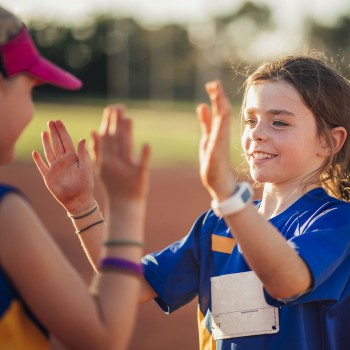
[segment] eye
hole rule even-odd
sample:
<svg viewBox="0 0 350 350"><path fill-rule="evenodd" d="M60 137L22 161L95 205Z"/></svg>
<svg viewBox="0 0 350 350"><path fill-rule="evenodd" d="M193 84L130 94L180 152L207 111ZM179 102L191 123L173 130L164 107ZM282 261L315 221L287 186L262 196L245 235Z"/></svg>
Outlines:
<svg viewBox="0 0 350 350"><path fill-rule="evenodd" d="M248 126L254 126L256 122L254 119L245 119L244 122L245 125Z"/></svg>
<svg viewBox="0 0 350 350"><path fill-rule="evenodd" d="M288 124L284 122L279 120L275 120L274 122L273 120L273 125L279 127L289 126L288 125Z"/></svg>

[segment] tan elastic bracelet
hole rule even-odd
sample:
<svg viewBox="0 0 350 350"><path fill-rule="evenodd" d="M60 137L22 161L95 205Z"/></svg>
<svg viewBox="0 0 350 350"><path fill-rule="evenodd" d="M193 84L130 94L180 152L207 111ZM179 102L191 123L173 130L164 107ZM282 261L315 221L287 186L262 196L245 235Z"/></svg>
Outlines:
<svg viewBox="0 0 350 350"><path fill-rule="evenodd" d="M146 243L142 242L136 241L124 239L111 239L109 240L105 240L103 243L103 245L107 247L118 246L135 246L144 247Z"/></svg>
<svg viewBox="0 0 350 350"><path fill-rule="evenodd" d="M71 219L74 220L78 220L86 217L90 215L96 211L99 207L96 201L95 201L93 206L92 206L84 211L78 214L74 214L74 215L67 212L67 216Z"/></svg>
<svg viewBox="0 0 350 350"><path fill-rule="evenodd" d="M94 223L91 224L81 229L75 231L77 235L78 234L79 234L93 227L94 226L104 222L104 219L103 218L99 220Z"/></svg>

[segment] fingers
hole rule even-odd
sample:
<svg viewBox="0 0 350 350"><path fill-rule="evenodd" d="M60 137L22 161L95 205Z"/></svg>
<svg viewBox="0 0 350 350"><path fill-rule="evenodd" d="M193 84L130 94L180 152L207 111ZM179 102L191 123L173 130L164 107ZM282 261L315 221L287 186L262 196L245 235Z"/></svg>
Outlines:
<svg viewBox="0 0 350 350"><path fill-rule="evenodd" d="M56 155L61 155L65 153L66 152L75 152L75 149L74 144L71 137L62 121L58 120L56 121L50 121L48 124L51 136L52 142Z"/></svg>
<svg viewBox="0 0 350 350"><path fill-rule="evenodd" d="M149 166L150 158L150 145L143 145L140 155L137 161L134 152L133 125L132 120L124 115L124 110L123 106L117 105L113 106L109 106L104 109L101 125L99 130L100 136L95 133L92 134L93 144L93 153L96 158L95 163L96 164L103 168L105 164L114 164L114 167L107 167L110 169L125 169L122 171L130 171L134 168L133 172L137 169L136 173L141 175L146 174Z"/></svg>
<svg viewBox="0 0 350 350"><path fill-rule="evenodd" d="M44 152L46 159L49 165L53 163L55 161L56 157L56 155L52 145L51 142L50 134L46 131L43 131L41 135Z"/></svg>
<svg viewBox="0 0 350 350"><path fill-rule="evenodd" d="M46 159L49 165L55 161L58 156L61 156L68 152L71 152L75 154L75 150L73 142L69 134L62 121L58 120L56 121L49 121L48 124L49 132L45 131L42 134L42 142Z"/></svg>
<svg viewBox="0 0 350 350"><path fill-rule="evenodd" d="M214 117L217 116L225 117L229 117L229 116L231 112L231 107L229 102L225 94L222 86L220 81L216 80L215 81L211 81L206 84L205 87L211 102L212 113Z"/></svg>
<svg viewBox="0 0 350 350"><path fill-rule="evenodd" d="M65 153L65 150L63 145L58 131L56 127L56 123L53 121L49 121L48 123L48 127L50 132L51 140L52 145L56 155L60 155Z"/></svg>
<svg viewBox="0 0 350 350"><path fill-rule="evenodd" d="M227 97L219 80L208 82L205 87L209 96L211 103L212 120L211 121L211 129L210 131L212 140L227 145L228 141L229 143L230 126L231 106ZM209 117L202 117L208 122L205 118Z"/></svg>
<svg viewBox="0 0 350 350"><path fill-rule="evenodd" d="M101 144L102 142L100 137L97 131L92 131L91 136L91 140L89 144L89 153L92 160L97 167L99 166L98 162L101 158L101 149L102 145Z"/></svg>
<svg viewBox="0 0 350 350"><path fill-rule="evenodd" d="M88 155L88 153L86 149L86 140L84 139L82 140L80 140L78 144L78 151L79 167L83 169L86 169L90 167L90 159Z"/></svg>
<svg viewBox="0 0 350 350"><path fill-rule="evenodd" d="M149 188L149 173L150 163L151 153L151 149L149 144L144 144L141 150L140 158L139 163L139 168L140 180L143 185L143 191L144 195L147 195Z"/></svg>
<svg viewBox="0 0 350 350"><path fill-rule="evenodd" d="M107 107L103 110L101 122L99 130L99 132L101 135L105 135L107 133L109 120L109 115L110 111L109 107Z"/></svg>
<svg viewBox="0 0 350 350"><path fill-rule="evenodd" d="M205 86L207 92L209 96L211 103L211 111L209 106L205 104L201 104L197 107L196 112L200 123L202 138L207 139L209 138L211 134L216 133L220 129L224 129L228 130L229 121L230 119L231 107L229 102L225 94L220 81L209 81Z"/></svg>
<svg viewBox="0 0 350 350"><path fill-rule="evenodd" d="M100 127L101 143L95 145L101 149L99 150L94 150L94 154L98 157L101 152L106 156L115 157L129 161L133 161L134 156L132 135L133 131L132 120L124 116L124 108L120 105L112 105L114 106L109 106L104 109L102 120ZM95 134L94 143L98 140Z"/></svg>
<svg viewBox="0 0 350 350"><path fill-rule="evenodd" d="M92 133L92 152L95 158L95 163L101 164L102 156L112 160L122 160L126 162L137 164L141 167L147 168L149 163L150 155L150 146L145 144L142 148L140 158L138 162L135 161L134 153L133 124L131 119L126 117L123 105L110 105L105 108L103 112L102 120L99 131L100 136L95 132Z"/></svg>
<svg viewBox="0 0 350 350"><path fill-rule="evenodd" d="M39 153L40 152L34 151L33 150L32 155L33 159L39 171L43 177L44 178L45 178L48 171L48 168L46 164Z"/></svg>
<svg viewBox="0 0 350 350"><path fill-rule="evenodd" d="M201 130L201 138L199 147L200 153L200 171L202 182L212 196L217 197L218 194L225 193L227 179L231 179L230 164L230 119L231 109L230 104L219 81L212 81L207 83L205 87L210 99L210 106L203 104L198 106L196 111L200 122Z"/></svg>
<svg viewBox="0 0 350 350"><path fill-rule="evenodd" d="M124 159L126 161L132 161L134 156L133 149L133 125L131 119L122 117L118 117L117 131L116 136L119 141L119 153L120 157Z"/></svg>
<svg viewBox="0 0 350 350"><path fill-rule="evenodd" d="M151 155L151 148L149 144L144 144L141 150L139 165L140 164L141 173L145 173L149 168L149 166Z"/></svg>
<svg viewBox="0 0 350 350"><path fill-rule="evenodd" d="M116 131L116 123L115 123L117 114L118 115L123 116L124 114L124 106L120 105L110 105L103 109L102 120L100 126L99 133L102 135L110 134L114 134Z"/></svg>
<svg viewBox="0 0 350 350"><path fill-rule="evenodd" d="M211 131L211 118L210 107L206 104L200 104L196 109L196 113L200 123L201 132L202 136L207 137L210 135Z"/></svg>

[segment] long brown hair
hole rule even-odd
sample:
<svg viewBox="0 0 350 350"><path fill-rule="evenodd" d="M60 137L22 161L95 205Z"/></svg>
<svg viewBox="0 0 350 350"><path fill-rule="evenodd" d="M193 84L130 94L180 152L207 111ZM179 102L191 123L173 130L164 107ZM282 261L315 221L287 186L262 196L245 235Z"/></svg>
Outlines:
<svg viewBox="0 0 350 350"><path fill-rule="evenodd" d="M350 91L350 83L343 75L324 60L314 55L296 55L282 57L262 65L248 77L245 83L245 89L243 107L245 106L247 90L255 83L268 80L283 81L292 85L300 94L305 104L314 114L317 127L318 135L325 137L327 143L331 151L331 155L325 162L321 168L308 180L307 184L314 183L320 184L326 189L328 193L338 198L346 201L350 201ZM345 143L339 152L335 153L333 138L331 133L331 129L340 125L345 128L348 134Z"/></svg>

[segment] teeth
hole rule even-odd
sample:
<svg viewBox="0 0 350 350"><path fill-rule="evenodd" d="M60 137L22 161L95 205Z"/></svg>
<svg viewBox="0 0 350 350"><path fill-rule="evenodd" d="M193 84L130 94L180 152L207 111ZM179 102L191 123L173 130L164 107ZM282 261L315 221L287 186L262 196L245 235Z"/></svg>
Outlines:
<svg viewBox="0 0 350 350"><path fill-rule="evenodd" d="M255 159L269 159L275 157L275 155L268 154L262 153L254 153L250 155Z"/></svg>

